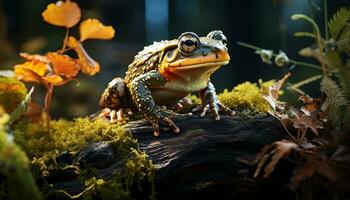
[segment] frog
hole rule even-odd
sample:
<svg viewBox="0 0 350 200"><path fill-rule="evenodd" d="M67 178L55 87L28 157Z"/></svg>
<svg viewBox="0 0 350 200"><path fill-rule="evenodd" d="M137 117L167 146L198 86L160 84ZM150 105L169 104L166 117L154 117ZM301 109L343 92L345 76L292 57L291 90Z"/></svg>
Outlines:
<svg viewBox="0 0 350 200"><path fill-rule="evenodd" d="M200 111L200 116L203 117L210 112L214 115L215 120L220 120L219 111L233 116L236 112L222 104L219 100L214 86L210 79L211 75L221 67L228 64L230 60L227 45L227 39L221 30L215 30L202 37L197 36L194 32L184 32L176 39L159 41L147 46L135 56L131 64L129 65L124 79L117 77L110 81L100 97L99 103L101 111L100 117L108 118L112 124L123 120L123 116L127 114L131 115L135 112L141 113L152 125L154 132L154 136L159 136L160 132L159 123L164 123L175 133L181 132L177 125L173 122L172 118L178 114L174 111L174 105L182 106L184 102L188 102L187 95L193 93L198 92L202 102L198 107L194 108L193 112Z"/></svg>

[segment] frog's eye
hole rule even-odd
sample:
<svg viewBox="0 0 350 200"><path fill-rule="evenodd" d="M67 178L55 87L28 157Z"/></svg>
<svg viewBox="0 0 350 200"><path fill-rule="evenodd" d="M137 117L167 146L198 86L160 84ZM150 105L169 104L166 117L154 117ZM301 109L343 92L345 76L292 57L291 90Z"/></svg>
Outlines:
<svg viewBox="0 0 350 200"><path fill-rule="evenodd" d="M181 35L178 40L178 48L182 54L188 55L192 55L199 47L200 45L200 41L198 36L194 33L190 32L186 32Z"/></svg>
<svg viewBox="0 0 350 200"><path fill-rule="evenodd" d="M208 38L212 38L212 39L221 41L223 45L225 45L226 47L227 43L227 39L226 37L221 30L213 30L215 31L211 31L207 36Z"/></svg>

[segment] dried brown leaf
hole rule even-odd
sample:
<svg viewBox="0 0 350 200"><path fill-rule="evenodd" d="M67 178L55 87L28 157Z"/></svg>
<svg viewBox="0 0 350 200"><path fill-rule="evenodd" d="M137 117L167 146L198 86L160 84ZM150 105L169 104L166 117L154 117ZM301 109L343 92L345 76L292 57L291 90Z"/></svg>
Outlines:
<svg viewBox="0 0 350 200"><path fill-rule="evenodd" d="M264 169L264 173L263 177L266 178L274 171L275 167L279 161L283 158L287 157L291 152L293 150L297 150L299 146L295 143L291 141L287 140L281 140L264 147L259 155L258 160L258 165L254 175L255 178L259 175L263 167L263 166L267 165ZM270 160L269 164L267 161L270 159Z"/></svg>

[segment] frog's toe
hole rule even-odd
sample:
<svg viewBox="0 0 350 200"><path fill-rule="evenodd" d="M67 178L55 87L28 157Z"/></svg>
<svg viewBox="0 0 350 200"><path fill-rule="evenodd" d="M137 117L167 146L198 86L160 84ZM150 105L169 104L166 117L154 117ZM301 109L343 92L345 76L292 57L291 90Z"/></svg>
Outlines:
<svg viewBox="0 0 350 200"><path fill-rule="evenodd" d="M218 105L220 109L220 111L221 111L228 114L228 115L232 116L236 114L237 113L233 110L232 110L226 106L221 103L218 104Z"/></svg>
<svg viewBox="0 0 350 200"><path fill-rule="evenodd" d="M174 133L179 133L180 131L180 130L170 118L166 117L161 120L165 121L172 130Z"/></svg>
<svg viewBox="0 0 350 200"><path fill-rule="evenodd" d="M154 136L158 136L160 135L159 120L164 121L167 125L167 126L171 128L174 133L179 133L180 131L180 130L170 118L166 117L164 117L164 118L151 121L154 131Z"/></svg>
<svg viewBox="0 0 350 200"><path fill-rule="evenodd" d="M130 116L133 115L133 111L129 108L128 108L126 110L125 108L125 112L128 113L126 114Z"/></svg>
<svg viewBox="0 0 350 200"><path fill-rule="evenodd" d="M105 109L101 110L98 116L98 118L104 118L108 116L111 110L112 109L107 108L103 108Z"/></svg>
<svg viewBox="0 0 350 200"><path fill-rule="evenodd" d="M127 115L132 115L132 111L129 109L127 109L121 108L117 110L108 108L104 108L103 111L102 109L99 115L99 118L106 119L112 124L123 121L125 118L125 113L129 114Z"/></svg>
<svg viewBox="0 0 350 200"><path fill-rule="evenodd" d="M173 110L177 112L181 111L184 107L186 108L192 106L193 104L192 100L187 97L185 97L183 98L176 103L172 108Z"/></svg>
<svg viewBox="0 0 350 200"><path fill-rule="evenodd" d="M153 128L154 132L154 136L159 136L160 134L159 127L158 123L152 123Z"/></svg>
<svg viewBox="0 0 350 200"><path fill-rule="evenodd" d="M219 112L223 112L232 116L235 114L235 111L234 111L222 104L223 103L217 102L212 101L206 104L203 104L193 109L192 112L194 112L201 111L200 116L203 117L207 114L208 110L209 111L214 115L215 120L220 120L220 117Z"/></svg>
<svg viewBox="0 0 350 200"><path fill-rule="evenodd" d="M176 103L173 108L173 110L177 111L181 110L184 106L179 102L180 103Z"/></svg>
<svg viewBox="0 0 350 200"><path fill-rule="evenodd" d="M111 110L108 116L109 117L109 121L112 125L113 124L117 122L117 111L115 110Z"/></svg>
<svg viewBox="0 0 350 200"><path fill-rule="evenodd" d="M203 117L204 117L209 109L209 108L210 107L208 103L207 105L203 106L202 109L200 116Z"/></svg>
<svg viewBox="0 0 350 200"><path fill-rule="evenodd" d="M170 118L172 116L174 116L179 115L169 110L163 108L159 106L156 106L153 110L152 114L150 115L145 115L145 116L152 124L154 130L154 134L155 136L159 136L160 133L159 128L159 122L165 122L166 125L171 128L174 133L179 133L180 131L180 130Z"/></svg>

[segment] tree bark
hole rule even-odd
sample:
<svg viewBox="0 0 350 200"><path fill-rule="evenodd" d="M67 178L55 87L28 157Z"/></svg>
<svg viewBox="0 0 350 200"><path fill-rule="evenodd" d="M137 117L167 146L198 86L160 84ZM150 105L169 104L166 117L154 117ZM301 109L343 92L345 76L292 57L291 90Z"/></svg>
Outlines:
<svg viewBox="0 0 350 200"><path fill-rule="evenodd" d="M158 199L280 199L293 199L293 193L287 186L292 168L291 164L283 160L279 166L284 170L277 170L270 179L256 179L252 178L255 168L255 159L257 154L263 146L271 143L282 138L284 130L279 121L270 116L249 116L245 115L227 116L221 116L221 121L215 121L211 115L203 118L196 115L188 117L184 115L173 119L181 131L178 135L168 130L162 130L160 136L154 137L151 125L144 120L127 123L127 127L138 141L141 149L147 153L155 166L156 170L155 185Z"/></svg>

